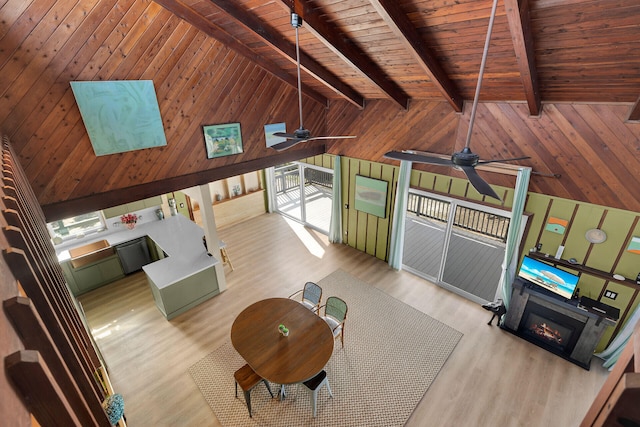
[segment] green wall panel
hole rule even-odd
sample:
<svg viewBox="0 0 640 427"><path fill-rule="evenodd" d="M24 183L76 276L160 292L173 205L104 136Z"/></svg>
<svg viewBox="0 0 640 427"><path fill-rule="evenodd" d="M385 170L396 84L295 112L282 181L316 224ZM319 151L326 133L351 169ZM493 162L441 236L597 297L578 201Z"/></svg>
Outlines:
<svg viewBox="0 0 640 427"><path fill-rule="evenodd" d="M528 230L523 240L524 255L539 242L543 244L542 252L554 256L560 244L565 246L562 259L575 258L586 266L606 272L617 273L634 280L640 269L640 255L627 252L628 241L632 235L640 237L640 214L561 198L552 198L544 194L529 193L525 209L528 219ZM388 260L388 251L396 183L399 166L390 165L342 157L343 205L348 203L349 209L343 208L343 224L346 234L344 242L350 246L384 260ZM602 301L620 309L622 316L631 314L640 301L637 294L640 287L627 286L582 273L579 283L580 294ZM387 181L389 188L386 218L380 218L355 210L353 204L355 189L355 178L358 174ZM467 189L467 179L413 170L411 174L410 183L411 187L462 197L467 193L467 199L483 200L473 189ZM586 230L597 228L599 223L609 238L602 244L590 244L585 238ZM498 194L506 194L503 202L487 198L484 202L508 209L512 205L513 189L496 187ZM560 234L545 230L549 215L569 221L564 233ZM598 351L602 350L624 323L624 318L613 328L609 328L598 346ZM332 168L332 155L322 155L312 159L313 163ZM615 300L603 296L606 289L618 293Z"/></svg>

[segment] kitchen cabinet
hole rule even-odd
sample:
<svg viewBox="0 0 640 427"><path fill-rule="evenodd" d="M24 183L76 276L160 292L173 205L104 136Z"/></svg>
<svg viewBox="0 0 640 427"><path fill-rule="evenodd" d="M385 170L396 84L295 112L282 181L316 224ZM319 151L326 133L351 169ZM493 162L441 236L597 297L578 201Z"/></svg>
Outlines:
<svg viewBox="0 0 640 427"><path fill-rule="evenodd" d="M124 273L118 255L113 255L75 269L72 265L70 261L61 263L62 269L69 286L73 294L77 296L124 277Z"/></svg>
<svg viewBox="0 0 640 427"><path fill-rule="evenodd" d="M119 217L122 215L144 209L162 205L162 200L161 196L156 196L150 198L132 202L126 204L120 205L105 209L102 211L105 217L106 218L110 218Z"/></svg>

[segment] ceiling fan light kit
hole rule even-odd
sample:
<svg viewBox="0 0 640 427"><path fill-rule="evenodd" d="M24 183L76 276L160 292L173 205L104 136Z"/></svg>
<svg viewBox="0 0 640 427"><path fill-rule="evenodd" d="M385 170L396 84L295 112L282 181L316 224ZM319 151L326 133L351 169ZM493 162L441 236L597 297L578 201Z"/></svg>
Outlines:
<svg viewBox="0 0 640 427"><path fill-rule="evenodd" d="M282 132L277 132L272 135L279 137L286 138L285 141L270 146L277 151L282 151L290 148L300 143L313 140L326 139L338 139L355 138L355 136L312 136L310 131L304 128L303 124L302 103L301 70L299 43L299 28L302 27L303 21L301 17L292 11L291 16L291 24L294 29L295 27L296 43L297 82L298 97L299 117L300 127L291 134Z"/></svg>
<svg viewBox="0 0 640 427"><path fill-rule="evenodd" d="M478 193L501 201L501 199L486 181L480 177L475 169L475 166L484 164L528 159L529 156L504 159L494 159L483 161L480 160L478 155L472 152L470 148L470 142L478 104L479 97L491 36L493 24L495 18L497 6L497 0L494 0L490 17L477 84L472 108L470 118L467 136L464 148L458 152L454 152L450 160L443 159L426 153L420 153L415 150L393 151L386 153L384 157L397 160L403 160L434 165L447 166L453 167L464 172L468 180Z"/></svg>

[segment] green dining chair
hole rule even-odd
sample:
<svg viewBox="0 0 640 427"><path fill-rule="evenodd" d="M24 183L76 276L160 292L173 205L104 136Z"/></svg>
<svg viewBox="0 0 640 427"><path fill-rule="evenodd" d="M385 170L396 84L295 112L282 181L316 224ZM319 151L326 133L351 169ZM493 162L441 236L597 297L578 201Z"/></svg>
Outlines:
<svg viewBox="0 0 640 427"><path fill-rule="evenodd" d="M340 298L333 296L327 298L325 303L318 311L319 315L323 307L325 313L320 315L330 327L332 331L334 338L341 337L341 343L344 348L344 331L348 308L346 302Z"/></svg>
<svg viewBox="0 0 640 427"><path fill-rule="evenodd" d="M299 302L311 310L315 312L319 309L321 297L322 297L322 288L314 282L307 282L302 290L296 292L289 296L289 298L299 297L297 296L301 293L301 299Z"/></svg>

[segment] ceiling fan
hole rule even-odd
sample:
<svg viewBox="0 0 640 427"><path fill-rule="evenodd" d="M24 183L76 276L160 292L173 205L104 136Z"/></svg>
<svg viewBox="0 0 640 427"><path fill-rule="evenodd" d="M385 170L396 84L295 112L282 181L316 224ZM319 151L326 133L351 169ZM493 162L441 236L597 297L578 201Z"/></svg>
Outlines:
<svg viewBox="0 0 640 427"><path fill-rule="evenodd" d="M443 158L434 156L427 153L414 150L392 151L385 154L384 157L397 160L403 160L434 165L447 166L462 170L471 184L480 194L500 200L500 198L486 181L477 174L475 166L484 164L528 159L528 156L502 159L480 160L478 155L472 152L470 148L470 143L478 102L479 95L490 42L492 29L497 7L497 0L494 0L487 33L473 104L470 119L469 127L464 148L460 151L454 152L450 159Z"/></svg>
<svg viewBox="0 0 640 427"><path fill-rule="evenodd" d="M292 147L300 143L313 140L328 139L340 139L355 138L355 136L312 136L309 130L305 129L303 125L302 102L301 77L301 69L299 45L299 33L298 29L302 26L302 19L298 14L291 12L291 25L295 28L296 40L297 79L298 83L298 95L299 113L300 127L291 134L282 132L277 132L272 135L285 138L287 139L284 141L273 145L270 147L278 151L282 151Z"/></svg>

